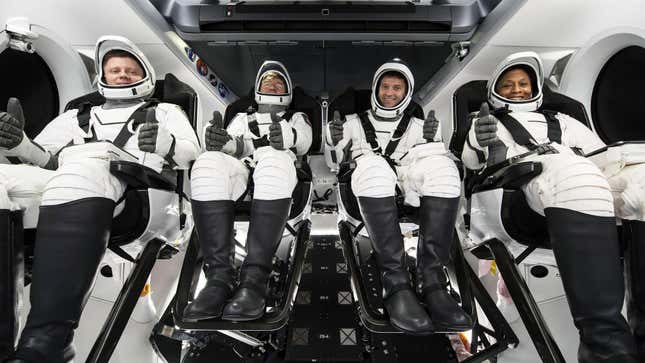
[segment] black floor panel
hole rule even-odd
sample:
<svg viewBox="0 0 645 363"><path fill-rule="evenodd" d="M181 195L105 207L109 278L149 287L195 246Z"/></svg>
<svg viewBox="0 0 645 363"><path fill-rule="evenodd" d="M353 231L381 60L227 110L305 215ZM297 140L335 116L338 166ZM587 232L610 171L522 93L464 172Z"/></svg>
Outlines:
<svg viewBox="0 0 645 363"><path fill-rule="evenodd" d="M262 356L249 357L248 352L241 351L244 347L243 343L232 344L233 340L216 333L207 347L184 358L183 363L230 362L269 362L273 363L302 362L358 362L365 363L418 362L420 357L424 357L423 361L440 363L447 362L456 362L455 355L446 336L440 335L417 337L400 334L373 334L363 328L356 313L356 307L351 292L350 281L338 236L312 236L310 240L301 281L289 324L286 329L285 345L286 349L282 351L273 351ZM380 296L374 300L379 302Z"/></svg>
<svg viewBox="0 0 645 363"><path fill-rule="evenodd" d="M313 236L305 262L305 269L302 277L290 327L285 358L290 361L362 362L364 358L358 319L355 314L346 265L342 253L337 244L338 236Z"/></svg>

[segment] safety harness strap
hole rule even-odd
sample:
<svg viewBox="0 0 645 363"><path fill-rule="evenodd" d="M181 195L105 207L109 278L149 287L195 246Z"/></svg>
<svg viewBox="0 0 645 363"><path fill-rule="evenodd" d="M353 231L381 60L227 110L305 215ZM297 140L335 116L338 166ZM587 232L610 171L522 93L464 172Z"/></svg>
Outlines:
<svg viewBox="0 0 645 363"><path fill-rule="evenodd" d="M147 108L154 107L159 104L159 101L155 99L150 99L134 111L128 120L132 120L132 130L136 129L140 124L145 123ZM87 101L79 106L77 116L77 121L80 128L87 133L90 128L91 109L93 105ZM125 123L112 143L118 147L123 148L129 139L133 134L128 127L129 121ZM87 142L92 141L96 141L96 133L92 132L92 137L85 140Z"/></svg>
<svg viewBox="0 0 645 363"><path fill-rule="evenodd" d="M533 137L520 122L510 115L509 111L505 109L500 109L493 114L495 115L509 132L516 143L532 151L536 149L539 145ZM547 123L547 136L549 141L561 144L561 139L562 133L559 121L556 116L557 112L547 110L543 110L539 112L544 115Z"/></svg>
<svg viewBox="0 0 645 363"><path fill-rule="evenodd" d="M407 129L412 118L412 114L406 111L403 116L388 143L384 153L382 150L377 141L375 128L369 118L368 114L369 110L360 114L359 117L360 121L368 142L374 152L383 156L387 159L391 159L391 156L396 149L403 135Z"/></svg>

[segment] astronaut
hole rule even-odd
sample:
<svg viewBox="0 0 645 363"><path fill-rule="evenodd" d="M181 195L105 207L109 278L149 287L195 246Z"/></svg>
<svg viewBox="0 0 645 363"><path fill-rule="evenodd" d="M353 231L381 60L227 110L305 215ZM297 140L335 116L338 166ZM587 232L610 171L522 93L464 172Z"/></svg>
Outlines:
<svg viewBox="0 0 645 363"><path fill-rule="evenodd" d="M74 357L73 336L99 264L106 249L113 217L123 209L122 197L127 185L111 174L109 169L110 159L103 154L92 152L94 145L103 145L98 141L109 141L143 163L145 159L157 159L166 167L187 168L199 153L199 142L187 118L178 106L148 100L155 86L155 73L145 55L129 40L116 36L104 36L97 41L95 53L95 65L98 72L98 90L107 99L104 105L89 108L85 111L69 110L56 118L32 141L23 133L24 119L13 108L12 113L0 113L0 142L5 154L25 164L19 165L1 165L0 170L0 190L4 196L2 209L25 209L40 204L36 239L30 300L31 309L16 352L9 362L68 362ZM66 152L65 147L70 151L80 148L76 154ZM28 199L20 192L29 191Z"/></svg>
<svg viewBox="0 0 645 363"><path fill-rule="evenodd" d="M485 166L497 163L511 157L524 154L524 160L539 161L543 168L543 172L521 187L531 209L545 216L551 242L573 318L580 335L579 362L637 362L636 349L629 327L621 314L624 296L623 271L621 266L613 200L610 185L600 169L588 159L575 153L576 149L585 154L604 146L603 142L580 122L564 114L538 110L542 102L543 71L541 61L534 51L512 54L499 65L487 85L488 102L495 110L491 113L488 104L484 103L473 122L464 146L463 161L468 169L478 170Z"/></svg>
<svg viewBox="0 0 645 363"><path fill-rule="evenodd" d="M445 268L449 261L451 246L460 193L460 177L454 161L449 158L440 136L439 122L431 110L425 121L413 117L407 111L414 89L414 78L409 68L400 59L393 59L377 69L372 82L371 109L361 114L347 115L344 124L338 114L330 124L328 135L340 160L355 160L356 166L351 177L351 187L358 200L360 211L371 241L381 273L384 302L392 325L401 331L412 334L428 334L437 330L469 330L472 326L472 320L461 308L448 292ZM412 286L404 262L404 245L399 224L396 197L397 185L402 190L406 204L419 207L420 229L417 252L417 287L429 311L429 315L420 304Z"/></svg>
<svg viewBox="0 0 645 363"><path fill-rule="evenodd" d="M185 309L184 320L193 321L217 318L234 321L245 321L261 318L265 310L268 277L272 269L272 260L282 236L291 206L291 196L297 182L295 165L296 155L305 155L312 143L312 131L308 118L304 113L287 110L292 99L293 85L285 66L279 62L268 60L262 64L257 74L255 85L255 99L259 109L237 114L224 130L220 113L215 112L213 120L205 130L205 152L199 156L192 169L191 185L192 195L192 208L205 266L206 284L195 299ZM252 176L253 192L248 233L246 241L247 254L239 273L239 285L235 287L233 262L234 256L233 231L235 201L242 197L249 186L249 176Z"/></svg>

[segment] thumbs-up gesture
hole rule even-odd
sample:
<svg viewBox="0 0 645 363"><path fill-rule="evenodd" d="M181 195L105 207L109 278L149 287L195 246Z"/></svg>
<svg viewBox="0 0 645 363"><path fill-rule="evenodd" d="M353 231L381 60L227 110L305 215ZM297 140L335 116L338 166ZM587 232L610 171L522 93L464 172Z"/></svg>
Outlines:
<svg viewBox="0 0 645 363"><path fill-rule="evenodd" d="M333 120L329 124L330 135L333 146L336 146L342 140L343 136L343 130L344 128L343 123L344 123L338 110L335 110L333 116Z"/></svg>
<svg viewBox="0 0 645 363"><path fill-rule="evenodd" d="M160 126L156 118L156 108L152 107L146 110L146 115L145 122L139 127L138 146L141 151L155 153L163 157L167 155L173 143L173 137L165 127Z"/></svg>
<svg viewBox="0 0 645 363"><path fill-rule="evenodd" d="M228 133L224 128L222 114L218 111L213 111L213 118L209 121L210 125L206 129L205 139L206 147L206 151L222 151L225 144L232 140L231 136Z"/></svg>
<svg viewBox="0 0 645 363"><path fill-rule="evenodd" d="M428 142L433 142L434 139L439 127L439 120L435 116L435 110L430 110L424 122L423 127L423 138Z"/></svg>
<svg viewBox="0 0 645 363"><path fill-rule="evenodd" d="M18 99L16 98L10 98L7 105L7 112L0 112L0 148L12 149L20 144L24 136L24 132L25 120L22 108Z"/></svg>
<svg viewBox="0 0 645 363"><path fill-rule="evenodd" d="M484 102L481 106L474 125L476 138L480 146L486 147L492 144L498 140L497 133L497 124L499 121L496 117L490 114L488 103Z"/></svg>
<svg viewBox="0 0 645 363"><path fill-rule="evenodd" d="M284 150L289 149L293 147L295 143L295 135L294 130L291 126L286 120L279 116L275 113L271 113L272 124L269 127L269 142L272 147L278 150Z"/></svg>

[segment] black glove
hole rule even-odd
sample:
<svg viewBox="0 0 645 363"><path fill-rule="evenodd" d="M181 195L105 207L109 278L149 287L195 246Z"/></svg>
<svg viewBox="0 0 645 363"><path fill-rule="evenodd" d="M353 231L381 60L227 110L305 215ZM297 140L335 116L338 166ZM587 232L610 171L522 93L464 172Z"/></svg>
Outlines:
<svg viewBox="0 0 645 363"><path fill-rule="evenodd" d="M430 110L424 122L423 127L423 138L428 142L433 142L435 136L438 130L439 124L439 120L435 116L435 110Z"/></svg>
<svg viewBox="0 0 645 363"><path fill-rule="evenodd" d="M7 105L7 112L0 112L0 147L8 149L12 149L19 145L24 136L24 132L25 120L22 108L18 99L16 98L10 98Z"/></svg>
<svg viewBox="0 0 645 363"><path fill-rule="evenodd" d="M206 149L208 151L221 151L224 145L233 139L223 127L223 119L221 113L218 111L213 111L213 119L209 121L210 125L206 129L205 137Z"/></svg>
<svg viewBox="0 0 645 363"><path fill-rule="evenodd" d="M498 140L497 133L497 124L499 121L495 116L491 115L488 104L485 101L481 106L474 125L476 138L480 146L486 147L492 144Z"/></svg>
<svg viewBox="0 0 645 363"><path fill-rule="evenodd" d="M162 126L161 127L156 119L156 108L148 108L146 111L146 122L139 128L138 146L141 151L155 153L163 157L166 157L172 146L173 142L173 138L169 131Z"/></svg>
<svg viewBox="0 0 645 363"><path fill-rule="evenodd" d="M294 146L295 142L295 136L293 128L281 117L275 113L271 113L272 124L269 127L269 145L278 150L284 150L289 149Z"/></svg>
<svg viewBox="0 0 645 363"><path fill-rule="evenodd" d="M333 120L329 124L330 135L332 142L333 146L336 146L342 140L343 136L343 125L344 121L341 116L338 110L334 111Z"/></svg>

